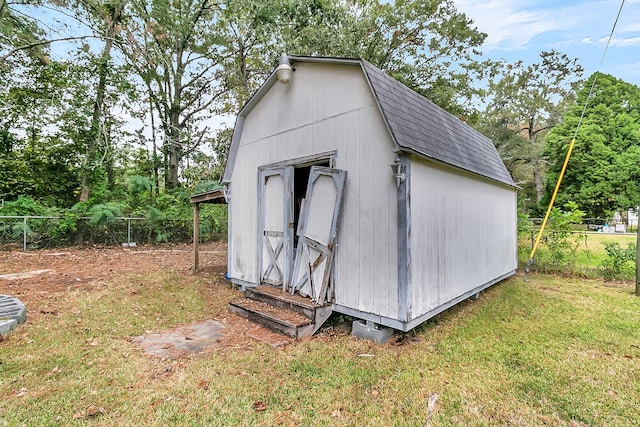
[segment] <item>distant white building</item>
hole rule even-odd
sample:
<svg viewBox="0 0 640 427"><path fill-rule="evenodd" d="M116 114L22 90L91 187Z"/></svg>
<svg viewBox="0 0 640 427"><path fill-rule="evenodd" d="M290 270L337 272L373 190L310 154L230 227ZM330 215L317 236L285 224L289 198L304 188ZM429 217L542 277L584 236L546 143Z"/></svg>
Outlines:
<svg viewBox="0 0 640 427"><path fill-rule="evenodd" d="M638 223L638 213L639 209L637 208L635 209L629 209L627 215L627 225L637 227Z"/></svg>

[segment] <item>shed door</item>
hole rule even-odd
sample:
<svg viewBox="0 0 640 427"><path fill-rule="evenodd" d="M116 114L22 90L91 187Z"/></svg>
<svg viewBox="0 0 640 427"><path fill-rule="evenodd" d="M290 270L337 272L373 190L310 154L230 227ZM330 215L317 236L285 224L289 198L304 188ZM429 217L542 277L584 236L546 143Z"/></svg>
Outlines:
<svg viewBox="0 0 640 427"><path fill-rule="evenodd" d="M317 304L322 304L328 300L331 294L328 290L334 252L334 246L346 175L346 171L335 169L313 166L310 172L306 196L303 206L297 232L298 239L296 255L292 278L291 291L310 296Z"/></svg>
<svg viewBox="0 0 640 427"><path fill-rule="evenodd" d="M259 225L260 229L259 238L258 264L260 268L260 282L266 284L285 287L289 280L293 252L292 239L293 235L292 208L292 167L279 167L260 170L259 195Z"/></svg>

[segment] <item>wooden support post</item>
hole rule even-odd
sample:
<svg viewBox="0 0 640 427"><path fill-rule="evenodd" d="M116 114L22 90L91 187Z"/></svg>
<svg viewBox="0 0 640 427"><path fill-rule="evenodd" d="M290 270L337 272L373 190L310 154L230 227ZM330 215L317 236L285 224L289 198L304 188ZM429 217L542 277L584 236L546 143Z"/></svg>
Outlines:
<svg viewBox="0 0 640 427"><path fill-rule="evenodd" d="M194 203L193 224L193 238L194 260L194 266L193 268L196 273L199 269L199 203Z"/></svg>
<svg viewBox="0 0 640 427"><path fill-rule="evenodd" d="M640 296L640 219L637 225L636 235L637 233L636 244L636 277L635 292L636 296Z"/></svg>

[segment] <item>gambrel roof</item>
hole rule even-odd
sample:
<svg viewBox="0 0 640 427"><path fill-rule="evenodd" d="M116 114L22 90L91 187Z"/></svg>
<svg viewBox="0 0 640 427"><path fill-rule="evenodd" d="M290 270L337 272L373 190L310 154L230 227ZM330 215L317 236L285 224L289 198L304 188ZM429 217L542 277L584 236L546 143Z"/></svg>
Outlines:
<svg viewBox="0 0 640 427"><path fill-rule="evenodd" d="M394 79L362 59L361 63L393 139L399 147L479 175L510 185L515 185L492 141L473 128L427 99Z"/></svg>
<svg viewBox="0 0 640 427"><path fill-rule="evenodd" d="M299 56L289 55L289 59L295 68L295 62L313 62L360 66L368 82L390 135L399 151L407 151L511 186L515 185L492 141L473 128L391 77L365 60L359 59ZM274 72L260 89L243 108L239 113L225 172L222 181L227 184L231 179L231 173L235 159L235 150L241 134L244 118L277 80Z"/></svg>

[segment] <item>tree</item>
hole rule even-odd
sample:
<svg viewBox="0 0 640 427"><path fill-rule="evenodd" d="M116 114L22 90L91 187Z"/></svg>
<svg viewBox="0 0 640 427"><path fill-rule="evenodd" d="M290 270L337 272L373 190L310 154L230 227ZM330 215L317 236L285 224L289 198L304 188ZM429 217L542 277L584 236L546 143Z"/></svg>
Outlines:
<svg viewBox="0 0 640 427"><path fill-rule="evenodd" d="M576 144L565 174L557 199L557 204L563 205L570 201L575 201L579 207L592 217L609 217L613 211L637 207L640 203L640 88L606 74L596 73L587 80L585 86L578 92L577 102L567 113L560 124L556 126L548 136L545 155L551 162L546 179L545 200L549 200L552 191L565 158L566 152L577 127L590 90L595 80L596 84L576 138Z"/></svg>
<svg viewBox="0 0 640 427"><path fill-rule="evenodd" d="M530 196L539 202L544 194L543 178L545 170L543 155L546 135L561 119L568 106L573 102L576 87L582 75L582 69L577 60L555 51L540 53L541 61L527 66L521 61L511 64L501 63L492 73L487 92L489 101L483 116L483 131L493 138L510 171L517 181L525 181L525 189L532 191Z"/></svg>
<svg viewBox="0 0 640 427"><path fill-rule="evenodd" d="M216 103L227 89L224 77L221 73L219 50L222 42L215 28L220 12L220 5L210 0L187 0L183 1L161 0L150 2L143 0L132 0L126 9L127 17L124 24L125 35L120 40L120 49L135 72L141 79L148 92L152 104L159 116L164 136L164 149L167 167L164 184L170 189L179 185L179 169L183 157L200 144L208 132L207 128L194 125L207 113L212 113Z"/></svg>
<svg viewBox="0 0 640 427"><path fill-rule="evenodd" d="M43 42L43 32L34 21L17 11L11 6L17 6L11 4L5 0L0 0L0 67L13 65L7 61L9 55L16 51L25 51L31 58L36 59L43 65L47 64L49 60L46 50L46 43ZM33 2L25 1L17 2L17 5L27 5Z"/></svg>
<svg viewBox="0 0 640 427"><path fill-rule="evenodd" d="M14 199L21 195L28 195L52 204L69 205L76 202L78 181L77 166L79 160L75 143L66 133L65 128L71 121L75 126L81 121L80 106L76 101L82 97L84 86L77 73L80 69L71 64L51 61L47 65L35 64L25 52L20 52L13 58L24 62L16 62L11 69L0 67L0 129L1 146L0 152L0 193L7 194L7 199Z"/></svg>
<svg viewBox="0 0 640 427"><path fill-rule="evenodd" d="M96 86L91 118L88 129L83 132L83 140L85 152L81 170L80 201L85 202L90 198L91 185L95 178L95 169L103 162L98 158L100 150L106 151L110 142L107 136L108 132L104 123L105 111L105 100L108 81L112 79L114 72L111 62L111 53L114 39L118 34L127 0L118 0L96 3L84 0L79 2L88 11L91 18L99 23L94 27L99 28L104 35L104 44L101 52L94 62L97 70L98 80Z"/></svg>
<svg viewBox="0 0 640 427"><path fill-rule="evenodd" d="M307 1L305 7L288 6L294 10L280 15L286 19L293 15L295 24L287 26L285 21L280 25L284 32L282 38L287 51L314 54L363 58L411 88L424 95L442 107L456 114L468 115L470 111L462 103L477 93L472 84L474 77L481 76L487 64L479 61L481 55L479 48L487 37L473 26L473 21L457 11L453 2L449 0L424 1L420 0L396 0L390 3L377 0L351 0L346 2L339 1L327 2Z"/></svg>

